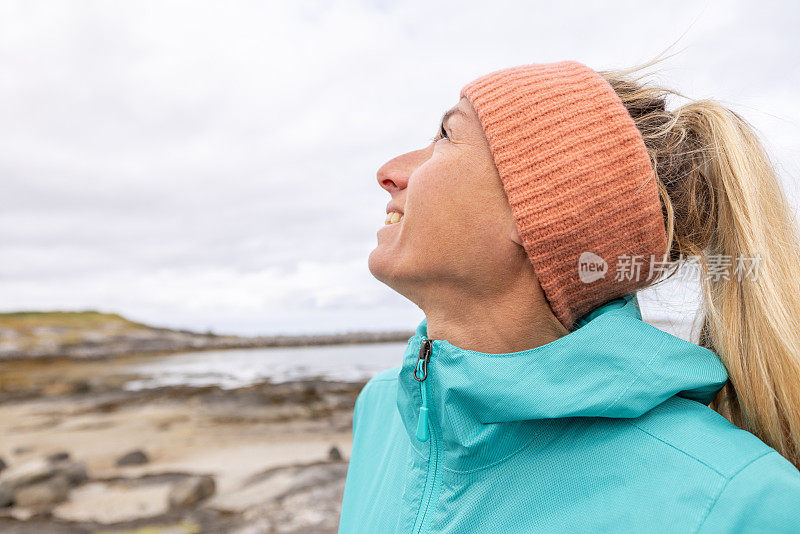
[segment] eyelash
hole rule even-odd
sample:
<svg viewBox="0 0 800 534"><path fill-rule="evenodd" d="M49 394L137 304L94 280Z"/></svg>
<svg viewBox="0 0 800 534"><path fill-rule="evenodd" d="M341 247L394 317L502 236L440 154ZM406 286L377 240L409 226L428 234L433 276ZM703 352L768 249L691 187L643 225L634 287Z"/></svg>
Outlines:
<svg viewBox="0 0 800 534"><path fill-rule="evenodd" d="M432 142L436 142L440 139L449 139L449 138L446 131L443 126L443 122L441 125L440 123L440 129L438 133L432 138Z"/></svg>

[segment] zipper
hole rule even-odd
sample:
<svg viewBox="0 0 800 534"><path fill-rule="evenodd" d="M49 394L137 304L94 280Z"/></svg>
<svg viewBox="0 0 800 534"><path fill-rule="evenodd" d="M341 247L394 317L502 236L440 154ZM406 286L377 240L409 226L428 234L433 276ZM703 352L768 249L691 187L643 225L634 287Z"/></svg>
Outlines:
<svg viewBox="0 0 800 534"><path fill-rule="evenodd" d="M423 338L416 365L413 372L413 378L420 383L422 403L420 407L416 437L420 442L426 442L431 438L429 444L429 455L424 488L419 510L415 524L414 532L421 533L425 524L437 481L438 477L438 462L439 448L435 438L435 434L430 424L428 416L428 393L427 389L428 365L432 354L433 340Z"/></svg>
<svg viewBox="0 0 800 534"><path fill-rule="evenodd" d="M428 365L432 351L432 341L426 338L422 342L420 349L416 366L413 373L413 378L421 383L421 392L422 402L419 412L418 423L416 436L419 441L423 442L427 441L429 434L429 427L427 414L428 410L426 379Z"/></svg>

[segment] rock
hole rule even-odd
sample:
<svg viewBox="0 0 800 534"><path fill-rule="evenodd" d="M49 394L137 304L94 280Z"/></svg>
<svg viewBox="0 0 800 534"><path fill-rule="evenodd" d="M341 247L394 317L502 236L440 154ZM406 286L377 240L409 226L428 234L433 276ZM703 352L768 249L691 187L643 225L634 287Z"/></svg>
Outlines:
<svg viewBox="0 0 800 534"><path fill-rule="evenodd" d="M342 461L343 458L340 450L335 446L333 446L329 449L328 456L329 461L336 462Z"/></svg>
<svg viewBox="0 0 800 534"><path fill-rule="evenodd" d="M46 459L38 459L8 468L0 477L0 507L8 506L11 502L20 503L20 494L23 502L32 503L28 506L38 506L42 504L52 504L67 498L61 495L68 491L70 487L79 485L86 481L88 476L84 462L75 462L68 460L51 462Z"/></svg>
<svg viewBox="0 0 800 534"><path fill-rule="evenodd" d="M248 498L255 497L254 492L260 497L243 510L240 515L248 525L258 525L254 528L233 531L239 534L261 532L298 532L309 533L336 532L348 465L344 462L335 463L319 462L303 466L298 465L276 469L264 474L257 483L243 491L233 492L226 495L230 504L219 507L224 510L237 508L229 506Z"/></svg>
<svg viewBox="0 0 800 534"><path fill-rule="evenodd" d="M14 501L14 497L13 490L8 486L0 485L0 508L4 508L10 506Z"/></svg>
<svg viewBox="0 0 800 534"><path fill-rule="evenodd" d="M70 491L68 500L57 505L52 511L52 518L60 522L68 522L74 525L74 522L93 522L105 524L117 523L162 517L169 512L168 505L168 498L173 482L155 482L145 479L133 478L118 480L114 482L100 481L90 481ZM144 534L144 525L141 531L135 528L116 530L112 532L131 534L135 533ZM147 533L163 532L155 524L151 524ZM110 528L101 532L111 532ZM102 531L92 529L93 533Z"/></svg>
<svg viewBox="0 0 800 534"><path fill-rule="evenodd" d="M212 476L205 475L191 476L175 484L170 492L168 499L170 508L180 508L192 506L204 499L213 495L217 486Z"/></svg>
<svg viewBox="0 0 800 534"><path fill-rule="evenodd" d="M0 472L1 472L7 468L7 465L3 458L0 458Z"/></svg>
<svg viewBox="0 0 800 534"><path fill-rule="evenodd" d="M35 518L39 515L47 515L45 514L41 514L40 510L30 508L22 507L12 507L8 512L8 516L9 516L18 521L28 521ZM43 516L42 519L47 520Z"/></svg>
<svg viewBox="0 0 800 534"><path fill-rule="evenodd" d="M80 380L73 383L72 388L72 394L85 394L91 392L92 388L90 382L86 380Z"/></svg>
<svg viewBox="0 0 800 534"><path fill-rule="evenodd" d="M77 486L87 481L89 477L88 476L86 465L84 462L74 461L68 461L57 464L57 468L58 472L64 475L70 486Z"/></svg>
<svg viewBox="0 0 800 534"><path fill-rule="evenodd" d="M69 460L70 456L69 452L65 451L54 453L47 456L47 461L51 463L63 462L64 461Z"/></svg>
<svg viewBox="0 0 800 534"><path fill-rule="evenodd" d="M60 474L47 480L40 482L28 485L17 490L14 494L14 502L16 506L27 507L42 507L52 505L66 500L69 492L69 483L65 475Z"/></svg>
<svg viewBox="0 0 800 534"><path fill-rule="evenodd" d="M149 462L148 456L141 450L138 449L127 453L120 457L116 461L116 466L138 465L143 464Z"/></svg>
<svg viewBox="0 0 800 534"><path fill-rule="evenodd" d="M39 459L12 466L0 475L0 487L7 487L14 491L25 486L46 480L54 475L56 471L52 465L44 460Z"/></svg>

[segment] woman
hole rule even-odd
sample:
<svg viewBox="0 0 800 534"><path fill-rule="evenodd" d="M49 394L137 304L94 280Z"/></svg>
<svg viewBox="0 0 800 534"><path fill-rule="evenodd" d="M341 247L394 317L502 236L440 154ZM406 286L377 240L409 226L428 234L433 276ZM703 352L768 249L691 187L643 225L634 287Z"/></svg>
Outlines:
<svg viewBox="0 0 800 534"><path fill-rule="evenodd" d="M378 170L378 182L391 194L386 221L368 263L373 276L420 306L426 316L409 340L401 365L373 377L359 395L354 412L354 439L339 532L379 533L400 532L800 532L800 294L795 276L800 272L800 248L789 208L768 159L750 127L739 115L710 100L693 102L668 112L664 99L671 91L641 84L628 76L637 70L597 72L574 60L499 69L464 86L459 103L445 114L436 137L427 147L396 157ZM698 346L643 322L635 292L667 278L685 257L700 257L706 298L704 326ZM741 276L741 259L759 258L757 275Z"/></svg>

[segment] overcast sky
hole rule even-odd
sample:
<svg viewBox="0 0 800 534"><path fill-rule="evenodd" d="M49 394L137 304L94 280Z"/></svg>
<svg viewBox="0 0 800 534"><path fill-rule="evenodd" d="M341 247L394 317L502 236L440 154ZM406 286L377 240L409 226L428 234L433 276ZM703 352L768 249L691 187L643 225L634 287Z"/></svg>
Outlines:
<svg viewBox="0 0 800 534"><path fill-rule="evenodd" d="M460 87L481 74L513 65L574 59L598 70L631 65L651 58L689 30L673 49L683 51L660 66L659 80L693 98L716 98L741 113L757 127L776 160L795 206L800 165L800 38L800 11L795 2L493 2L285 1L0 1L0 310L41 309L99 309L160 325L240 333L317 332L414 328L423 312L370 276L366 261L384 219L388 193L378 187L374 172L390 157L428 144L443 111L456 103Z"/></svg>

